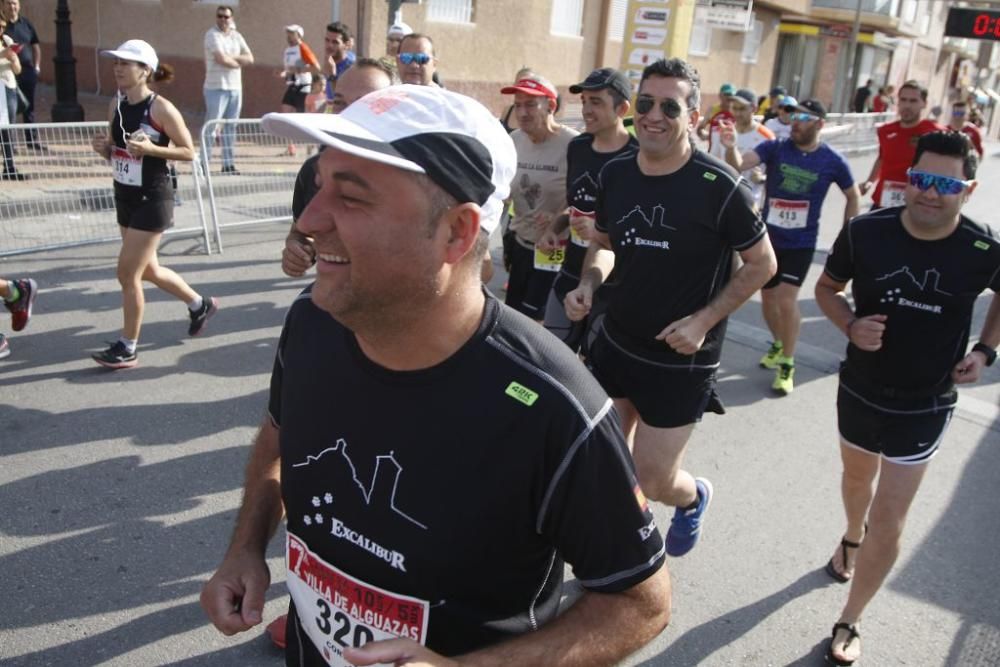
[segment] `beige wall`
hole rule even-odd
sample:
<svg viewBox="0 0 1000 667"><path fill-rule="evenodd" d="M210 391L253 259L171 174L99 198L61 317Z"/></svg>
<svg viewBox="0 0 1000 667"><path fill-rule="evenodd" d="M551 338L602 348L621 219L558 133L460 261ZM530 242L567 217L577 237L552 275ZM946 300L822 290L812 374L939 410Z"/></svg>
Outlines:
<svg viewBox="0 0 1000 667"><path fill-rule="evenodd" d="M738 88L749 87L759 96L766 95L770 89L778 41L779 13L759 6L755 9L756 19L764 23L761 45L756 63L741 63L744 38L744 33L717 29L713 30L709 54L705 56L690 55L687 59L700 72L703 95L702 112L718 101L718 90L723 83L730 83Z"/></svg>

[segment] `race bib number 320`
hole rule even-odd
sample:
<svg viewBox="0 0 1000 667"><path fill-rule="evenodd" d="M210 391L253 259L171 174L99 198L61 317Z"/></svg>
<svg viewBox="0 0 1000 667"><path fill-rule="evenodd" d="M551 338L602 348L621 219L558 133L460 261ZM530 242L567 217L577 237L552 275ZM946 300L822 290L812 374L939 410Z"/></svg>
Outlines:
<svg viewBox="0 0 1000 667"><path fill-rule="evenodd" d="M343 658L343 648L359 647L369 642L403 637L425 644L429 613L429 602L412 597L396 594L366 583L349 575L326 562L309 550L307 545L294 535L288 532L286 547L287 584L294 602L301 626L329 665L337 667L347 667L351 665Z"/></svg>

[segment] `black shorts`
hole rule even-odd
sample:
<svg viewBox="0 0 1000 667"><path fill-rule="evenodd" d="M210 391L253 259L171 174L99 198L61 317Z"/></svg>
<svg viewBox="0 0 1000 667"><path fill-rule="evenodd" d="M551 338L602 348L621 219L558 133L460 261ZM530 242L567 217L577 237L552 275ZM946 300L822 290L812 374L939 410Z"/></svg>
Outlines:
<svg viewBox="0 0 1000 667"><path fill-rule="evenodd" d="M725 409L715 389L715 369L694 368L690 369L668 368L656 365L632 355L608 338L607 334L602 331L595 336L585 363L611 398L626 398L633 404L644 424L658 428L676 428L700 421L705 411L724 415Z"/></svg>
<svg viewBox="0 0 1000 667"><path fill-rule="evenodd" d="M841 438L849 445L879 455L893 463L913 465L927 462L936 454L954 409L954 394L947 396L938 404L934 400L923 399L909 402L908 408L905 402L894 401L891 408L874 402L857 391L840 383L837 400L838 426Z"/></svg>
<svg viewBox="0 0 1000 667"><path fill-rule="evenodd" d="M305 113L305 104L307 95L309 91L309 86L303 87L293 84L287 86L281 103L295 108L298 113Z"/></svg>
<svg viewBox="0 0 1000 667"><path fill-rule="evenodd" d="M798 248L794 249L775 249L778 267L776 273L761 289L772 289L782 282L801 287L808 273L814 258L815 248Z"/></svg>
<svg viewBox="0 0 1000 667"><path fill-rule="evenodd" d="M174 203L172 198L123 197L115 196L117 223L122 227L149 232L163 232L174 225L173 216Z"/></svg>
<svg viewBox="0 0 1000 667"><path fill-rule="evenodd" d="M607 306L606 290L599 288L593 298L591 312L581 320L573 323L566 314L564 303L566 294L578 286L578 279L559 272L549 293L544 314L544 327L574 351L587 356L589 348L594 338L594 332L603 318L603 313Z"/></svg>
<svg viewBox="0 0 1000 667"><path fill-rule="evenodd" d="M535 320L542 320L545 312L546 301L557 272L534 269L534 250L525 247L515 240L508 247L510 266L505 304Z"/></svg>

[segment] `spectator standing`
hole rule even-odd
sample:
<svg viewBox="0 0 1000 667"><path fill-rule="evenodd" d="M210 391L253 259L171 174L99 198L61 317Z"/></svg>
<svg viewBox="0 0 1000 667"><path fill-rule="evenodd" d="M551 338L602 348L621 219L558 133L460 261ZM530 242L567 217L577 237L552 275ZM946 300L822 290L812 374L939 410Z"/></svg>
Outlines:
<svg viewBox="0 0 1000 667"><path fill-rule="evenodd" d="M10 36L4 33L7 23L2 11L0 11L0 126L14 123L18 104L17 84L16 77L21 71L21 67L18 52L24 46L16 44ZM0 131L0 144L2 144L3 162L3 170L0 174L0 180L24 180L25 176L16 171L13 158L13 142L9 131L4 129Z"/></svg>
<svg viewBox="0 0 1000 667"><path fill-rule="evenodd" d="M856 90L853 101L852 108L855 113L863 113L871 110L872 87L875 83L870 78L865 85Z"/></svg>
<svg viewBox="0 0 1000 667"><path fill-rule="evenodd" d="M204 38L206 76L203 90L206 108L205 122L216 119L237 119L240 115L242 104L242 67L253 64L254 58L244 38L235 28L233 20L234 9L227 5L220 5L216 11L216 24L207 31ZM239 174L234 164L233 147L235 128L228 123L222 129L222 174Z"/></svg>
<svg viewBox="0 0 1000 667"><path fill-rule="evenodd" d="M874 99L872 103L872 111L876 113L886 113L891 111L894 105L894 101L892 96L895 90L894 86L888 85L879 89L879 92Z"/></svg>
<svg viewBox="0 0 1000 667"><path fill-rule="evenodd" d="M20 15L20 0L1 0L7 24L4 32L12 38L13 42L23 46L17 54L21 65L21 73L16 76L17 85L24 97L21 106L23 122L28 124L35 123L34 108L34 96L40 70L41 51L37 32L31 22ZM39 142L36 130L26 130L26 143L28 148L43 153L48 149ZM15 114L10 113L12 123Z"/></svg>
<svg viewBox="0 0 1000 667"><path fill-rule="evenodd" d="M388 30L386 40L386 56L394 60L399 52L401 43L403 38L413 33L412 28L407 24L403 22L396 22Z"/></svg>
<svg viewBox="0 0 1000 667"><path fill-rule="evenodd" d="M327 112L334 98L334 91L337 80L356 62L356 54L349 49L353 43L353 38L350 28L344 23L338 21L327 24L324 42L325 59L324 63L325 73L325 96L327 103Z"/></svg>

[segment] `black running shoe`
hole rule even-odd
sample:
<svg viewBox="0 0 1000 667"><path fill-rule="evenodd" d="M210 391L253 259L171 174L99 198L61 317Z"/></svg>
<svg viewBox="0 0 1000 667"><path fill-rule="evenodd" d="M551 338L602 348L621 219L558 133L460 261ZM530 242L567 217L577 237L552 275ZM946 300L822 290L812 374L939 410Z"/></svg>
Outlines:
<svg viewBox="0 0 1000 667"><path fill-rule="evenodd" d="M205 297L201 308L197 311L189 311L191 321L189 327L189 336L197 336L201 334L207 322L218 310L218 302L216 298L212 297Z"/></svg>
<svg viewBox="0 0 1000 667"><path fill-rule="evenodd" d="M92 357L98 364L108 368L117 369L131 368L137 366L137 356L136 352L129 352L126 347L121 341L117 341L102 352L92 355Z"/></svg>

